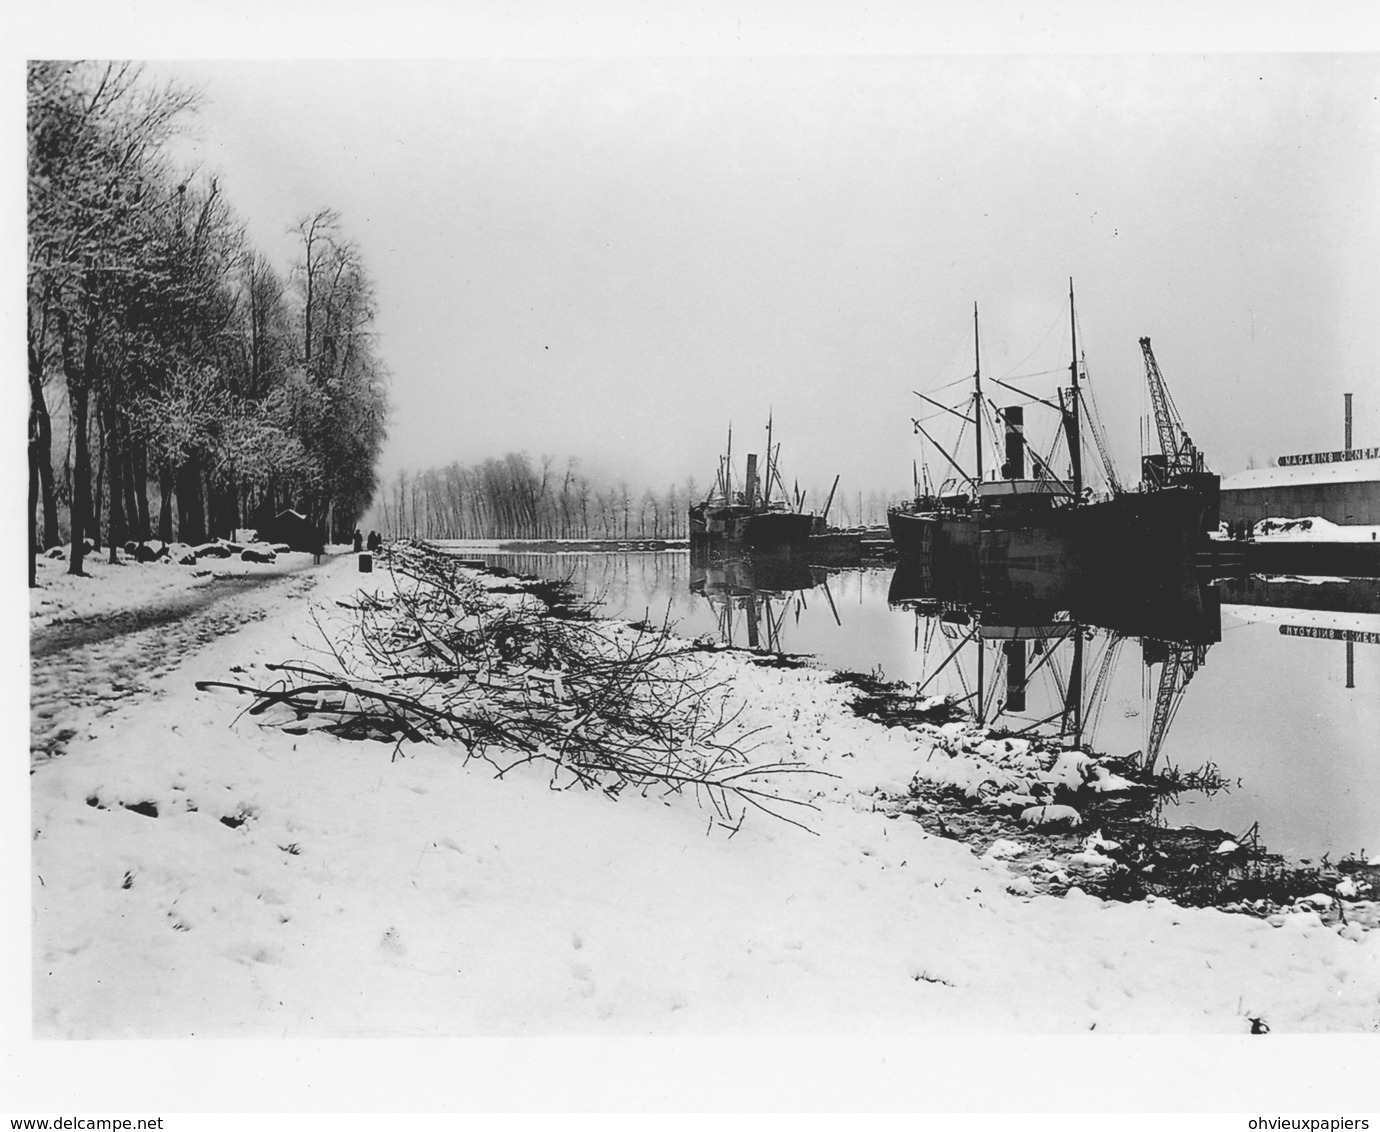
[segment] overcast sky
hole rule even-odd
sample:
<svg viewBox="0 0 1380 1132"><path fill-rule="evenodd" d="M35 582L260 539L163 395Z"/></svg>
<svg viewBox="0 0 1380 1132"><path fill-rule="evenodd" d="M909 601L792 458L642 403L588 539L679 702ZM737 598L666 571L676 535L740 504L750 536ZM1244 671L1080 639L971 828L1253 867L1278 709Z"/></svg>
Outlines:
<svg viewBox="0 0 1380 1132"><path fill-rule="evenodd" d="M1068 364L1067 279L1077 286L1080 342L1123 474L1134 470L1146 400L1139 337L1148 335L1186 423L1214 469L1228 474L1285 453L1342 447L1344 391L1356 393L1356 444L1380 444L1380 162L1380 56L1276 55L658 58L246 61L160 64L206 92L196 123L198 160L217 174L258 244L286 268L293 220L319 206L337 208L378 283L380 349L394 377L385 473L525 450L649 486L710 480L731 421L737 453L761 447L770 410L785 472L805 484L906 493L917 448L909 418L923 407L913 395L972 373L972 304L980 305L984 373L1000 378ZM1048 397L1057 383L1052 375L1026 383Z"/></svg>

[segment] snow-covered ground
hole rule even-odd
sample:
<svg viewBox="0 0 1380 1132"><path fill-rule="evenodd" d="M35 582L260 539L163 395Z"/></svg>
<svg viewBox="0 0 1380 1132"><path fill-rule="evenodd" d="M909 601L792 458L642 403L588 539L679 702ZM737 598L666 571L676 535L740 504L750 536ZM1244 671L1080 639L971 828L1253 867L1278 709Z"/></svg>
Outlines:
<svg viewBox="0 0 1380 1132"><path fill-rule="evenodd" d="M1252 529L1252 537L1258 541L1364 542L1376 541L1380 534L1380 526L1352 524L1343 525L1315 516L1304 518L1266 518L1256 523Z"/></svg>
<svg viewBox="0 0 1380 1132"><path fill-rule="evenodd" d="M234 692L195 690L195 680L247 678L262 664L313 657L359 587L387 588L387 574L360 575L351 554L296 569L195 610L176 650L157 653L161 677L85 703L75 692L112 682L100 661L77 666L68 680L49 670L35 731L67 728L60 758L37 757L30 783L33 1035L47 1038L552 1038L693 1043L700 1039L851 1044L924 1042L932 1066L962 1048L978 1059L977 1078L1022 1075L991 1052L1014 1035L1249 1035L1256 1018L1272 1033L1380 1033L1380 947L1375 932L1329 925L1305 907L1269 921L1155 901L1118 905L1080 894L1032 897L1012 846L979 856L962 843L930 835L889 803L927 763L938 777L981 771L939 749L934 736L876 725L847 711L845 689L817 671L759 668L730 653L714 656L746 707L740 726L761 729L761 757L793 756L836 778L803 777L788 789L816 804L805 830L755 814L730 838L692 800L552 789L540 768L502 778L441 745L411 745L394 761L391 746L260 727ZM100 570L86 587L50 572L30 606L35 640L87 607L104 615L187 596L199 583L190 569L150 564ZM1092 1047L1056 1045L1055 1071L1111 1107L1155 1108L1154 1097L1098 1093L1079 1062L1099 1055ZM138 656L166 631L110 638ZM926 1080L924 1065L899 1062L896 1079ZM947 1080L930 1095L954 1098Z"/></svg>
<svg viewBox="0 0 1380 1132"><path fill-rule="evenodd" d="M170 560L142 564L128 560L122 551L117 565L109 563L107 550L86 555L83 566L85 576L70 575L66 559L41 557L37 560L38 588L29 591L30 630L39 631L55 624L73 621L92 621L111 614L147 611L214 587L219 580L277 578L299 573L314 560L310 554L291 552L276 554L273 562L246 562L239 553L223 557L203 557L196 565L184 566ZM248 544L266 550L264 544ZM335 553L345 548L333 547Z"/></svg>
<svg viewBox="0 0 1380 1132"><path fill-rule="evenodd" d="M194 567L167 562L110 564L104 556L94 556L85 563L86 578L69 574L65 560L39 559L39 588L30 591L30 747L48 754L58 754L91 716L99 716L149 694L185 658L210 641L249 622L265 618L276 605L304 600L315 581L311 554L286 553L269 563L247 562L238 557L206 559Z"/></svg>

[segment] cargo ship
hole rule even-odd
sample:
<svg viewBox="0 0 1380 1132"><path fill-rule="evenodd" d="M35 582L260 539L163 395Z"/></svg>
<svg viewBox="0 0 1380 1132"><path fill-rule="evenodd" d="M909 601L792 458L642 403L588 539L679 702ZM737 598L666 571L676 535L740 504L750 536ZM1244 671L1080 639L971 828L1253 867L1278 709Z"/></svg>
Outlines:
<svg viewBox="0 0 1380 1132"><path fill-rule="evenodd" d="M772 424L769 417L765 473L759 477L756 453L746 457L746 475L741 489L735 489L732 470L732 432L730 427L727 454L721 458L714 485L706 499L692 505L689 510L689 527L692 552L728 556L759 551L782 553L803 552L815 526L815 516L802 510L798 497L793 507L785 498L773 498L774 488L785 494L771 437Z"/></svg>
<svg viewBox="0 0 1380 1132"><path fill-rule="evenodd" d="M975 372L970 414L939 405L975 427L974 470L970 473L915 420L915 428L934 444L958 474L934 493L918 493L915 500L888 510L888 523L895 548L902 558L942 556L958 569L984 570L997 576L1019 578L1022 571L1047 569L1052 562L1076 577L1109 574L1130 582L1190 562L1217 521L1218 477L1205 469L1203 457L1183 430L1153 358L1148 338L1141 339L1163 452L1143 459L1141 484L1134 490L1121 489L1106 459L1111 491L1099 499L1084 485L1080 414L1082 402L1072 281L1069 294L1073 349L1070 390L1060 390L1058 405L1043 401L1059 414L1069 456L1068 477L1060 476L1025 443L1023 405L995 409L1005 428L1005 457L997 475L985 475L982 423L985 415L976 305L974 309Z"/></svg>

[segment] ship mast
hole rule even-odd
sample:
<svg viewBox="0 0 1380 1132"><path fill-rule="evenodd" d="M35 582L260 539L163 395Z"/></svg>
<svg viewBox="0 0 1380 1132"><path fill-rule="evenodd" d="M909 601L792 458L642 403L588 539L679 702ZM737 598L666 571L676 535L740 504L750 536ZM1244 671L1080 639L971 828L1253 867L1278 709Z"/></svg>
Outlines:
<svg viewBox="0 0 1380 1132"><path fill-rule="evenodd" d="M769 503L773 484L773 468L772 435L772 413L769 408L769 419L767 429L767 458L766 481L763 499L763 505L764 511Z"/></svg>
<svg viewBox="0 0 1380 1132"><path fill-rule="evenodd" d="M1079 416L1080 402L1076 325L1073 281L1070 277L1069 286L1071 337L1073 355L1071 363L1072 395L1070 408L1065 422L1071 467L1072 487L1076 503L1081 502L1083 486Z"/></svg>
<svg viewBox="0 0 1380 1132"><path fill-rule="evenodd" d="M977 484L980 486L984 479L982 440L982 400L980 374L980 348L978 334L978 307L975 301L974 308L975 385L974 404L976 465Z"/></svg>
<svg viewBox="0 0 1380 1132"><path fill-rule="evenodd" d="M731 506L733 502L732 495L732 471L731 464L732 442L732 427L730 422L728 430L727 451L725 459L725 503Z"/></svg>
<svg viewBox="0 0 1380 1132"><path fill-rule="evenodd" d="M1073 280L1070 276L1069 286L1072 357L1071 363L1072 393L1070 412L1067 422L1072 484L1076 506L1082 502L1083 482L1081 460L1081 431L1079 422L1080 402L1076 323ZM1082 683L1083 679L1083 629L1079 626L1075 628L1073 669L1070 681L1069 693L1074 715L1074 729L1075 745L1081 747L1083 739Z"/></svg>

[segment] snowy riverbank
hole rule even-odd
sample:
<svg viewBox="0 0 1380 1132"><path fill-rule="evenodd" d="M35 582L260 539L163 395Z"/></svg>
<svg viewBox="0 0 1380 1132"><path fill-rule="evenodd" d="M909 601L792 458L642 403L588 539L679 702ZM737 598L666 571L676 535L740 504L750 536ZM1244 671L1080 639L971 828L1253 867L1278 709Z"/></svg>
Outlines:
<svg viewBox="0 0 1380 1132"><path fill-rule="evenodd" d="M1120 905L1084 895L1036 896L1006 847L979 857L963 843L933 835L887 800L905 795L917 770L938 758L947 776L976 771L950 749L982 750L978 743L883 727L848 710L848 689L817 670L757 667L734 653L705 654L743 709L735 725L761 743L754 761L791 758L836 777L801 776L785 788L818 807L805 818L812 833L756 813L730 838L690 798L549 789L549 773L532 765L503 777L445 745L409 744L394 762L391 745L285 732L243 715L244 697L193 687L268 663L319 656L361 587L387 593L388 574L360 575L347 555L232 600L258 602L237 631L190 644L153 689L77 714L62 757L38 761L32 778L33 1024L37 1037L195 1037L646 1036L1056 1034L1249 1034L1257 1018L1272 1032L1374 1032L1380 1024L1380 951L1373 932L1329 924L1305 907L1269 921L1153 900Z"/></svg>

